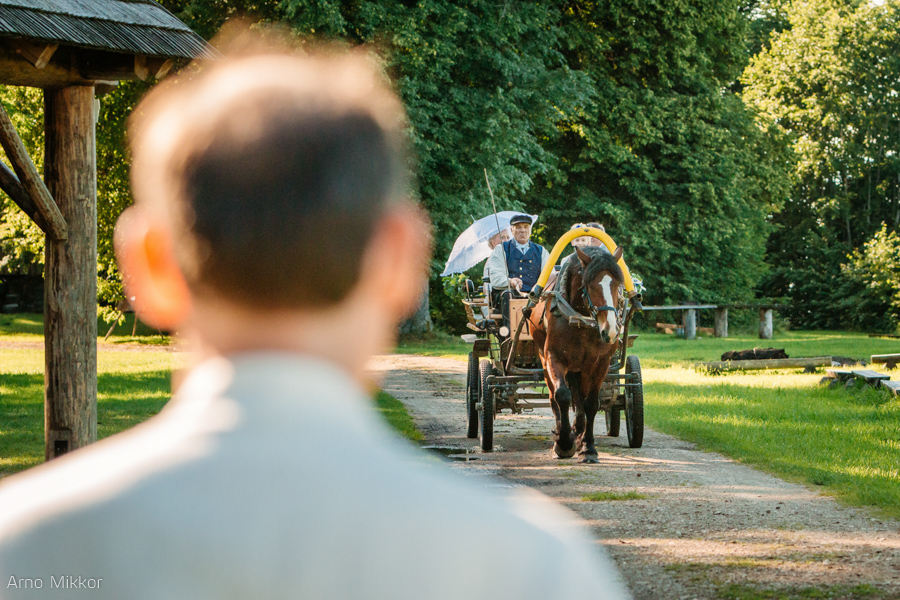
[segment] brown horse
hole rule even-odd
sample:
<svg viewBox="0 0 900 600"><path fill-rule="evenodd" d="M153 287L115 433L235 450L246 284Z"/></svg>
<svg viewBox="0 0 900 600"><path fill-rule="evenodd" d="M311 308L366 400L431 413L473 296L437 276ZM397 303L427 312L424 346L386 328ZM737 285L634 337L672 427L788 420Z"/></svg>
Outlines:
<svg viewBox="0 0 900 600"><path fill-rule="evenodd" d="M584 324L597 324L591 327L570 325L569 317L546 295L534 308L529 318L532 335L543 365L556 423L554 450L557 457L568 458L579 452L583 457L582 462L596 463L598 455L594 443L593 425L600 403L600 389L616 351L621 330L621 321L618 314L619 300L624 279L622 271L617 263L623 254L621 246L611 255L604 247L576 248L577 257L569 258L555 286L573 310L588 319L579 319ZM575 410L574 427L569 423L569 407Z"/></svg>

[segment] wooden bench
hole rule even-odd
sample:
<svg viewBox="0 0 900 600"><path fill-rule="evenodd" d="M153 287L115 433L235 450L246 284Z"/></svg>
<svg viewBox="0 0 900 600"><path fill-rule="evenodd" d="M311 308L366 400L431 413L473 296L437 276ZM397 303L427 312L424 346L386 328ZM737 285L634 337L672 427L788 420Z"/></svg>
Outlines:
<svg viewBox="0 0 900 600"><path fill-rule="evenodd" d="M881 380L880 384L882 388L883 387L889 390L894 396L900 395L900 381Z"/></svg>
<svg viewBox="0 0 900 600"><path fill-rule="evenodd" d="M871 355L870 362L874 364L885 364L888 369L892 369L896 368L897 364L900 364L900 354L883 354L881 355Z"/></svg>
<svg viewBox="0 0 900 600"><path fill-rule="evenodd" d="M852 380L862 380L869 385L877 388L880 384L884 386L884 382L889 382L891 376L871 370L865 370L859 369L855 370L835 369L828 369L826 372L827 377L842 382L848 382Z"/></svg>
<svg viewBox="0 0 900 600"><path fill-rule="evenodd" d="M852 373L855 378L864 380L868 384L874 386L878 386L880 381L890 380L890 376L885 374L870 370L851 370Z"/></svg>

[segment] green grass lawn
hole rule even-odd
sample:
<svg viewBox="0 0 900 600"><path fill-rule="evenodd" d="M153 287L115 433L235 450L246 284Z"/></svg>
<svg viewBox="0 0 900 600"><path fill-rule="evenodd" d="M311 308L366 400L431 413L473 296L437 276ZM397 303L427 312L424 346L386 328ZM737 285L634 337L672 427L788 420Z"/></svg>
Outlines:
<svg viewBox="0 0 900 600"><path fill-rule="evenodd" d="M43 323L41 314L29 313L19 313L17 314L0 314L0 340L11 341L43 341ZM132 312L125 315L123 324L116 324L106 343L116 344L127 343L135 343L145 345L156 345L167 346L170 338L138 320L136 329L134 325L135 316ZM101 342L112 325L98 318L97 325L98 337ZM131 335L134 330L135 336Z"/></svg>
<svg viewBox="0 0 900 600"><path fill-rule="evenodd" d="M149 349L141 352L98 351L98 437L103 438L131 427L159 412L169 398L171 373L178 363L178 354L159 349ZM43 381L44 361L42 349L20 348L0 348L0 475L16 472L43 462L44 450L43 413Z"/></svg>
<svg viewBox="0 0 900 600"><path fill-rule="evenodd" d="M723 339L707 338L689 341L656 333L643 333L631 351L641 357L645 387L646 419L649 426L792 480L813 485L850 503L874 507L894 517L900 517L900 401L875 389L828 389L817 384L823 373L804 374L799 371L766 371L713 375L693 371L692 362L718 359L723 351L765 346L785 348L791 357L837 355L859 358L900 351L900 341L841 332L787 332L765 341L748 335ZM98 431L100 438L121 431L159 412L169 396L171 370L178 365L179 355L151 345L140 351L118 352L101 348L98 352ZM0 474L18 471L41 462L43 454L43 351L38 347L0 347ZM422 340L404 341L396 351L465 359L470 347L457 337L442 335ZM42 340L40 315L0 315L0 341L35 342ZM377 409L401 434L415 441L421 438L401 403L383 393L376 398ZM167 343L167 338L152 334L131 338L131 324L118 328L123 335L109 338L115 345L138 342Z"/></svg>
<svg viewBox="0 0 900 600"><path fill-rule="evenodd" d="M806 375L799 370L765 371L712 375L694 371L692 362L718 360L723 352L758 347L784 348L789 356L842 356L868 360L871 354L900 353L900 339L870 338L864 334L828 331L798 332L777 333L774 340L762 340L746 334L722 339L709 337L689 341L670 335L642 332L631 351L641 358L644 381L647 425L659 431L675 435L792 481L810 484L853 505L871 506L895 518L900 517L900 401L885 392L865 387L856 390L828 389L818 383L825 371ZM465 342L439 337L433 340L406 340L398 351L465 358L470 348Z"/></svg>

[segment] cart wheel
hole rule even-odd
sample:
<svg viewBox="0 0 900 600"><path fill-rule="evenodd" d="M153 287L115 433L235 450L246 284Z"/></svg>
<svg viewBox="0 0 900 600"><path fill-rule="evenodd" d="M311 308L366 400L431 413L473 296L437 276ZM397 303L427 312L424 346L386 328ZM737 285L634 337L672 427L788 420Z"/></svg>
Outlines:
<svg viewBox="0 0 900 600"><path fill-rule="evenodd" d="M478 412L476 406L478 400L480 387L478 359L473 353L469 353L467 385L466 394L467 437L473 439L478 437Z"/></svg>
<svg viewBox="0 0 900 600"><path fill-rule="evenodd" d="M614 406L605 411L606 424L607 430L607 435L611 437L618 437L620 430L620 407Z"/></svg>
<svg viewBox="0 0 900 600"><path fill-rule="evenodd" d="M635 355L629 355L626 359L625 373L635 375L634 379L627 380L630 385L625 386L626 406L625 410L627 438L631 448L638 448L642 446L644 423L644 409L641 370L639 358Z"/></svg>
<svg viewBox="0 0 900 600"><path fill-rule="evenodd" d="M480 363L480 395L482 406L480 415L481 423L481 447L483 451L491 451L493 446L493 431L494 409L493 395L492 391L487 383L487 377L491 374L492 366L490 360L482 360Z"/></svg>

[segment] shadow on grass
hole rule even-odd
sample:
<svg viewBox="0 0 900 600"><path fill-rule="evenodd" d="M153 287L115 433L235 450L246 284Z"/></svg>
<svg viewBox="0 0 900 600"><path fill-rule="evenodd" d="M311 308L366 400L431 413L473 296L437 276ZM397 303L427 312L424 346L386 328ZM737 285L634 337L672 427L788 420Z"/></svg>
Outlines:
<svg viewBox="0 0 900 600"><path fill-rule="evenodd" d="M0 374L0 463L0 474L9 474L37 465L43 461L44 447L43 374ZM138 373L98 375L98 437L102 439L131 427L151 417L160 411L170 397L170 372L165 370Z"/></svg>

